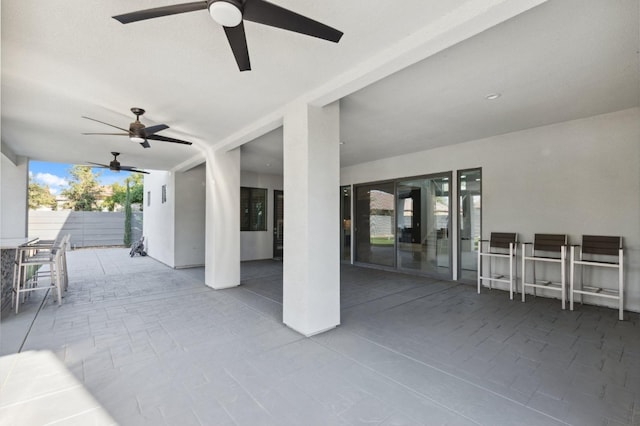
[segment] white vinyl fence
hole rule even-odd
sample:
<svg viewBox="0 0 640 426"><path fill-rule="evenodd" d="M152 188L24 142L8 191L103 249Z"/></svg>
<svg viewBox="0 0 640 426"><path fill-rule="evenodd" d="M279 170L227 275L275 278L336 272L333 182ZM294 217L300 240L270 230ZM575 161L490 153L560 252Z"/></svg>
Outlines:
<svg viewBox="0 0 640 426"><path fill-rule="evenodd" d="M71 234L71 244L72 248L87 247L116 246L124 246L124 230L125 216L124 212L94 212L66 211L29 211L29 217L28 232L29 236L44 239L55 239L69 233ZM131 239L132 243L142 236L142 212L133 212L132 217L132 234Z"/></svg>

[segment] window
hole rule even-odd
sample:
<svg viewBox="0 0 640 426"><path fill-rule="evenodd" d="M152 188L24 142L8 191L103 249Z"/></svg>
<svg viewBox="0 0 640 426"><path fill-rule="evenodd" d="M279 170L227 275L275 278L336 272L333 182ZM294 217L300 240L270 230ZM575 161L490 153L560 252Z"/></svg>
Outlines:
<svg viewBox="0 0 640 426"><path fill-rule="evenodd" d="M241 231L266 231L267 229L266 221L267 195L267 189L255 188L241 187L240 198L240 217Z"/></svg>
<svg viewBox="0 0 640 426"><path fill-rule="evenodd" d="M166 185L162 185L162 201L161 201L163 204L166 203L167 199L166 194Z"/></svg>

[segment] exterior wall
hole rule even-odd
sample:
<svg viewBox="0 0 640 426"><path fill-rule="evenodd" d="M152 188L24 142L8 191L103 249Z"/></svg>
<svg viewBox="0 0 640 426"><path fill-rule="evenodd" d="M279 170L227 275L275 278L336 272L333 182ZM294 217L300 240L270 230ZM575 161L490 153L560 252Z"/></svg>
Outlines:
<svg viewBox="0 0 640 426"><path fill-rule="evenodd" d="M267 231L241 231L241 261L268 259L273 258L274 196L274 190L283 190L283 176L279 175L263 174L259 174L247 172L241 172L241 186L246 187L265 188L268 190L267 203Z"/></svg>
<svg viewBox="0 0 640 426"><path fill-rule="evenodd" d="M407 176L413 176L446 171L482 167L482 235L486 239L492 231L519 232L519 241L532 241L534 233L567 233L572 244L579 244L583 234L606 235L619 235L624 237L625 253L626 309L640 312L640 218L640 108L632 108L624 111L541 127L460 144L343 168L341 175L341 185L355 184ZM603 304L602 299L593 300L585 299L587 303ZM454 232L452 243L457 240Z"/></svg>
<svg viewBox="0 0 640 426"><path fill-rule="evenodd" d="M144 202L143 209L144 213L143 228L146 250L149 256L171 267L175 267L175 178L173 173L164 171L152 171L149 175L144 175ZM166 202L162 203L162 185L166 185ZM151 194L150 201L147 195Z"/></svg>
<svg viewBox="0 0 640 426"><path fill-rule="evenodd" d="M125 212L88 212L64 210L66 211L29 211L29 218L28 235L42 239L57 239L66 234L71 234L71 247L75 247L124 246L124 234ZM132 243L138 240L141 235L142 213L133 211L131 224L132 229L131 239Z"/></svg>
<svg viewBox="0 0 640 426"><path fill-rule="evenodd" d="M186 172L175 174L175 195L176 199L175 226L175 267L203 266L205 262L205 222L206 200L206 168L203 164Z"/></svg>
<svg viewBox="0 0 640 426"><path fill-rule="evenodd" d="M20 157L15 158L17 165L2 153L0 165L0 237L5 238L18 238L27 236L27 215L28 203L27 199L28 181L28 162L26 158Z"/></svg>

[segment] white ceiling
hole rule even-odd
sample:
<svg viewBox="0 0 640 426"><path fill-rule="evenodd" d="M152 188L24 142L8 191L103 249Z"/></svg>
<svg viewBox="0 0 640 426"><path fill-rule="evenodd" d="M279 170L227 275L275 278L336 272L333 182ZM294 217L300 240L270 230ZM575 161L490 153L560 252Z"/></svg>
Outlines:
<svg viewBox="0 0 640 426"><path fill-rule="evenodd" d="M346 35L336 44L248 22L245 26L253 71L239 73L222 29L203 11L123 25L110 17L116 14L182 2L169 0L107 1L68 0L62 3L31 0L2 0L2 149L37 160L76 163L109 161L109 151L121 151L121 162L143 168L167 170L201 161L203 148L243 146L242 167L247 170L282 173L282 110L297 98L321 105L341 98L342 166L640 105L639 0L406 0L401 3L380 0L322 1L271 0L278 4L342 30ZM129 109L134 106L145 108L144 124L166 123L171 128L159 134L194 141L193 147L151 141L152 148L146 150L124 137L82 136L82 132L110 132L111 128L80 118L84 115L125 128L134 118ZM501 92L499 100L486 101L486 93Z"/></svg>

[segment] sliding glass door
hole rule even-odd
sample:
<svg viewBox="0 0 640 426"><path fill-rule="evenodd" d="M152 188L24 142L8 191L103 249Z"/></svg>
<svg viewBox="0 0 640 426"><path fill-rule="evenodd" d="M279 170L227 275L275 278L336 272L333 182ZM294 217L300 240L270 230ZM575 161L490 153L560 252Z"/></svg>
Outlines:
<svg viewBox="0 0 640 426"><path fill-rule="evenodd" d="M458 270L458 279L462 281L475 281L477 278L477 254L478 246L481 235L481 198L482 194L481 177L481 168L471 169L458 171L458 192L459 208L458 224L459 228L458 233L459 238L458 243Z"/></svg>
<svg viewBox="0 0 640 426"><path fill-rule="evenodd" d="M343 186L341 189L341 228L340 232L341 238L341 260L345 262L351 262L351 201L352 199L350 186Z"/></svg>
<svg viewBox="0 0 640 426"><path fill-rule="evenodd" d="M397 183L396 211L398 216L397 227L398 242L397 253L397 269L416 271L433 275L440 275L451 278L451 257L449 240L450 198L449 184L451 173L439 175L403 180Z"/></svg>
<svg viewBox="0 0 640 426"><path fill-rule="evenodd" d="M394 206L395 202L394 189L394 182L389 183L378 183L359 186L355 188L356 202L356 225L355 229L356 239L356 261L377 265L391 267L395 266L395 215Z"/></svg>

